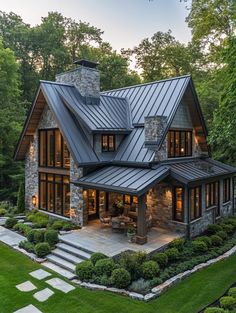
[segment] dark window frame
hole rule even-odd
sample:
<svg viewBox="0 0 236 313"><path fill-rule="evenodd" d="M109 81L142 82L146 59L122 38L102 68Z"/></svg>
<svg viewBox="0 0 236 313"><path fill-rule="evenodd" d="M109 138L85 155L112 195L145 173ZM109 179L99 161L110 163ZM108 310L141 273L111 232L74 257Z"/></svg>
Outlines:
<svg viewBox="0 0 236 313"><path fill-rule="evenodd" d="M38 209L47 212L55 214L55 215L69 217L65 215L64 214L64 186L69 186L70 188L70 178L68 175L64 175L48 173L40 172L39 175L39 200ZM61 212L60 214L56 212L56 185L60 185L62 189L61 198ZM48 198L48 185L49 183L53 185L53 212L49 211ZM41 182L44 182L46 186L46 196L45 194L46 200L46 209L41 208ZM56 176L59 176L60 178L60 182L56 181ZM47 178L50 176L54 177L52 181ZM66 178L68 179L68 183L66 183L64 182L64 178ZM43 174L44 176L45 174L45 179L41 178Z"/></svg>
<svg viewBox="0 0 236 313"><path fill-rule="evenodd" d="M65 166L65 164L64 145L68 149L66 145L65 141L59 129L57 128L49 128L45 129L39 129L38 132L38 163L39 167L51 168L58 169L62 169L69 170L70 166ZM53 165L49 165L48 154L48 133L52 131L53 133L54 142L53 147ZM55 141L57 131L58 131L61 137L61 143L60 147L61 151L61 162L60 166L56 166L56 139ZM41 162L41 150L42 146L41 139L41 134L44 133L45 145L45 164ZM69 155L70 157L70 152Z"/></svg>
<svg viewBox="0 0 236 313"><path fill-rule="evenodd" d="M201 217L202 215L202 193L201 186L197 186L189 189L189 204L190 220L193 221ZM199 191L199 214L197 214L197 208L196 203L197 203L196 199L197 191L196 193L197 188ZM191 193L193 190L194 202L194 206L195 207L191 208ZM193 208L193 219L191 216L192 210Z"/></svg>
<svg viewBox="0 0 236 313"><path fill-rule="evenodd" d="M190 130L169 130L168 135L168 158L185 157L191 157L192 155L193 134L193 131L189 129ZM185 147L182 147L182 145L181 144L183 138L184 146ZM171 139L173 139L173 146L171 146ZM177 146L176 137L178 137L178 144ZM181 152L181 148L183 148L184 148L184 152ZM188 140L188 136L190 133L190 140Z"/></svg>
<svg viewBox="0 0 236 313"><path fill-rule="evenodd" d="M116 151L116 135L112 134L102 134L101 137L101 146L102 152L112 152ZM106 148L103 144L103 138L105 137L107 141L107 146ZM109 136L110 137L114 138L112 139L113 143L113 146L110 146Z"/></svg>
<svg viewBox="0 0 236 313"><path fill-rule="evenodd" d="M206 209L216 206L216 215L219 216L220 214L220 182L218 181L213 181L215 182L207 183L205 186L205 191L206 205ZM212 194L212 190L213 188L213 192Z"/></svg>
<svg viewBox="0 0 236 313"><path fill-rule="evenodd" d="M229 202L230 200L230 195L231 191L230 193L231 187L231 178L227 178L223 180L223 203Z"/></svg>
<svg viewBox="0 0 236 313"><path fill-rule="evenodd" d="M180 186L174 186L172 189L172 191L173 205L174 203L173 208L173 220L180 222L184 222L184 187ZM177 214L176 209L177 208L176 203L177 198L176 193L176 189L180 189L178 188L182 189L182 206L181 219L177 218Z"/></svg>

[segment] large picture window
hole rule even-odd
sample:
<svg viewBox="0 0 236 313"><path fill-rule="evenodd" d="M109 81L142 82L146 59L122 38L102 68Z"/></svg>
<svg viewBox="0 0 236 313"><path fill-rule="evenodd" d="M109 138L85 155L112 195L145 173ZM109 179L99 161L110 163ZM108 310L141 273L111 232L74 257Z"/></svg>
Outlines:
<svg viewBox="0 0 236 313"><path fill-rule="evenodd" d="M185 157L192 156L192 131L178 130L170 130L168 133L168 156L169 158L180 157Z"/></svg>
<svg viewBox="0 0 236 313"><path fill-rule="evenodd" d="M70 156L69 151L65 142L59 130L57 129L48 129L46 130L39 130L39 166L44 167L68 168L70 167Z"/></svg>
<svg viewBox="0 0 236 313"><path fill-rule="evenodd" d="M190 189L189 191L190 209L190 217L191 221L196 219L200 217L201 215L201 187L199 186L200 187L195 187Z"/></svg>
<svg viewBox="0 0 236 313"><path fill-rule="evenodd" d="M213 183L206 184L206 208L213 207L211 206L216 206L216 212L218 216L220 214L219 209L219 182L217 181L215 182L211 182Z"/></svg>
<svg viewBox="0 0 236 313"><path fill-rule="evenodd" d="M70 216L70 190L69 177L67 176L51 174L43 173L39 173L39 209L47 211L55 214L62 215L68 217Z"/></svg>
<svg viewBox="0 0 236 313"><path fill-rule="evenodd" d="M110 134L108 135L102 135L101 142L102 148L102 152L111 152L115 151L116 147L115 139L115 135L110 135Z"/></svg>
<svg viewBox="0 0 236 313"><path fill-rule="evenodd" d="M178 221L183 222L184 218L184 189L181 187L174 187L173 190L173 202L174 206L173 218Z"/></svg>
<svg viewBox="0 0 236 313"><path fill-rule="evenodd" d="M229 201L230 201L230 178L226 178L228 179L224 179L223 184L223 191L224 193L223 198L223 202L225 203Z"/></svg>

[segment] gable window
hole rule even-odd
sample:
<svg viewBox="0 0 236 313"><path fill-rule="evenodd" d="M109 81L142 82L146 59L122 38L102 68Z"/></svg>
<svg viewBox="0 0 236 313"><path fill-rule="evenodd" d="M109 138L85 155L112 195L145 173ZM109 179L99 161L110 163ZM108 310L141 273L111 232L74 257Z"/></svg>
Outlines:
<svg viewBox="0 0 236 313"><path fill-rule="evenodd" d="M224 179L223 184L223 193L224 191L223 198L223 202L225 203L229 201L230 201L230 178L226 178L228 179Z"/></svg>
<svg viewBox="0 0 236 313"><path fill-rule="evenodd" d="M59 130L57 129L46 129L44 130L39 130L39 166L44 167L69 168L70 166L70 154L66 144Z"/></svg>
<svg viewBox="0 0 236 313"><path fill-rule="evenodd" d="M111 152L115 151L116 147L114 146L116 146L115 139L115 135L108 134L104 135L106 134L102 135L101 142L102 148L102 152Z"/></svg>
<svg viewBox="0 0 236 313"><path fill-rule="evenodd" d="M190 189L189 191L190 211L190 217L191 221L196 219L200 217L201 215L201 187L199 186L200 187L195 187Z"/></svg>
<svg viewBox="0 0 236 313"><path fill-rule="evenodd" d="M184 189L181 187L174 187L173 190L173 204L174 210L173 215L173 219L177 221L183 222L184 218Z"/></svg>
<svg viewBox="0 0 236 313"><path fill-rule="evenodd" d="M192 156L192 131L190 130L170 130L168 133L168 156L169 158L180 157L185 157Z"/></svg>

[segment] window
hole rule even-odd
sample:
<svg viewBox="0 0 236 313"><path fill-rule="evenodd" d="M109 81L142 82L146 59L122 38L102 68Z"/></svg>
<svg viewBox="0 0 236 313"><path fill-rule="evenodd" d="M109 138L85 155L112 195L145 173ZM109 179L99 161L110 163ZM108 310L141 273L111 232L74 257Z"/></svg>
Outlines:
<svg viewBox="0 0 236 313"><path fill-rule="evenodd" d="M44 167L68 168L70 167L70 156L69 151L65 142L59 130L57 129L48 129L46 130L39 130L39 166Z"/></svg>
<svg viewBox="0 0 236 313"><path fill-rule="evenodd" d="M111 152L115 151L116 147L115 149L115 135L102 135L101 143L102 145L102 152Z"/></svg>
<svg viewBox="0 0 236 313"><path fill-rule="evenodd" d="M137 211L138 202L138 198L135 196L128 195L124 195L123 197L123 201L125 206L126 207L128 212L136 213Z"/></svg>
<svg viewBox="0 0 236 313"><path fill-rule="evenodd" d="M191 221L196 219L200 217L201 215L201 187L194 187L196 188L191 188L189 192L190 198L190 217Z"/></svg>
<svg viewBox="0 0 236 313"><path fill-rule="evenodd" d="M170 158L179 157L183 157L192 156L192 131L186 131L180 130L182 131L176 130L170 130L168 134L168 157Z"/></svg>
<svg viewBox="0 0 236 313"><path fill-rule="evenodd" d="M219 208L220 210L219 199L219 182L217 181L215 182L211 182L213 183L206 184L206 208L213 207L211 206L216 206L216 212L217 216L220 215Z"/></svg>
<svg viewBox="0 0 236 313"><path fill-rule="evenodd" d="M173 194L174 211L173 214L174 215L173 218L178 221L183 222L184 218L184 189L181 187L174 187Z"/></svg>
<svg viewBox="0 0 236 313"><path fill-rule="evenodd" d="M70 190L69 177L61 175L49 174L43 173L39 173L39 209L47 211L55 214L62 215L68 217L70 216Z"/></svg>
<svg viewBox="0 0 236 313"><path fill-rule="evenodd" d="M224 194L223 197L223 201L224 203L230 201L230 178L226 178L228 179L224 179L223 184L223 190Z"/></svg>

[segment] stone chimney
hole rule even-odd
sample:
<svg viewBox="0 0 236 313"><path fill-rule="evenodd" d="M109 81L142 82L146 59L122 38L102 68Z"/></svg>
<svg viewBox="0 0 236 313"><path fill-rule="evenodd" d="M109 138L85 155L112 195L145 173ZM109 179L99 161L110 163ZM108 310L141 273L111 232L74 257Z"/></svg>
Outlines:
<svg viewBox="0 0 236 313"><path fill-rule="evenodd" d="M152 147L154 148L159 145L160 140L161 140L165 130L167 121L167 118L163 116L147 116L149 117L145 117L144 129L145 131L145 146L148 147Z"/></svg>
<svg viewBox="0 0 236 313"><path fill-rule="evenodd" d="M56 75L56 82L60 82L64 83L73 84L77 88L81 95L85 98L86 104L99 104L100 92L100 74L97 68L97 63L86 60L78 60L73 63L80 66L72 70Z"/></svg>

